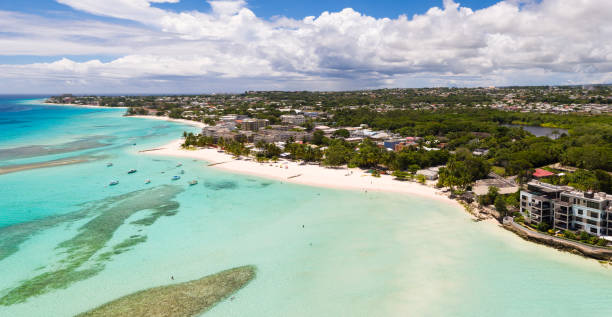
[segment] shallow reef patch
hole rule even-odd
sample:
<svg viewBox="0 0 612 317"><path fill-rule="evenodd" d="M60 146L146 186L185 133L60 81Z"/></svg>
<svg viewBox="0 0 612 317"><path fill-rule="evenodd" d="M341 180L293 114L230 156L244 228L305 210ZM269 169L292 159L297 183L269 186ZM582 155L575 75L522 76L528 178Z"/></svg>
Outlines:
<svg viewBox="0 0 612 317"><path fill-rule="evenodd" d="M24 171L43 168L48 168L60 166L71 165L102 160L107 158L109 156L97 155L99 156L87 155L80 155L82 156L77 156L47 161L34 163L20 164L4 165L0 166L0 175Z"/></svg>
<svg viewBox="0 0 612 317"><path fill-rule="evenodd" d="M199 315L207 311L245 286L256 277L256 270L255 266L242 266L217 273L200 279L182 283L152 288L131 294L105 304L87 312L77 315L77 317L111 317L128 316L135 317L144 316L189 317Z"/></svg>
<svg viewBox="0 0 612 317"><path fill-rule="evenodd" d="M55 289L66 288L72 283L86 279L98 273L104 269L105 261L110 260L112 256L126 251L138 244L146 241L146 236L139 235L131 237L111 247L112 251L95 256L111 239L113 235L132 215L144 210L152 212L140 225L151 225L160 217L174 214L178 212L179 204L172 200L183 190L180 186L164 185L148 189L137 191L109 198L88 204L78 211L69 214L0 229L0 260L5 257L17 251L18 246L34 234L45 229L64 222L92 218L80 227L75 236L58 244L56 249L62 257L57 264L48 267L56 268L23 281L15 287L10 289L0 299L0 305L6 306L18 303L25 302L28 298L46 293Z"/></svg>
<svg viewBox="0 0 612 317"><path fill-rule="evenodd" d="M99 135L97 136L92 136L76 140L54 145L32 145L17 147L0 149L0 160L10 160L35 157L49 155L67 153L77 151L103 147L111 145L110 141L114 140L117 137L105 135Z"/></svg>
<svg viewBox="0 0 612 317"><path fill-rule="evenodd" d="M238 183L234 181L226 180L221 180L223 181L218 181L214 182L210 181L206 181L204 184L205 187L214 190L218 191L221 190L232 190L238 188Z"/></svg>

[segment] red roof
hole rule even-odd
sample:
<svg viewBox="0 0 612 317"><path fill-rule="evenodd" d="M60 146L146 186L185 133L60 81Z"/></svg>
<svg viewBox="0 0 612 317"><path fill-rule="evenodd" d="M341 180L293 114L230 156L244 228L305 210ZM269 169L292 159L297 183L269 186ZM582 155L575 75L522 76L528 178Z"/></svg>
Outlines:
<svg viewBox="0 0 612 317"><path fill-rule="evenodd" d="M533 176L539 178L546 177L550 176L555 175L555 174L546 170L540 169L535 169L535 171L533 174Z"/></svg>

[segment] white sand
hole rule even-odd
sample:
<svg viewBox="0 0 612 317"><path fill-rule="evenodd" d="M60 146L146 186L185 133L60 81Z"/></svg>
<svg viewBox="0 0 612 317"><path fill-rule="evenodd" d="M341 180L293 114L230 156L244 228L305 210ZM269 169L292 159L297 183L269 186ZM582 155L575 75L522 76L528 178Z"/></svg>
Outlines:
<svg viewBox="0 0 612 317"><path fill-rule="evenodd" d="M206 127L207 125L201 122L188 120L184 119L178 119L170 118L167 116L142 115L132 115L128 117L134 118L138 118L158 120L165 121L174 122L188 125L200 128ZM112 107L92 105L70 104L66 104L52 103L42 102L41 104L52 106L60 106L80 108L101 108L124 109L128 109L128 107Z"/></svg>
<svg viewBox="0 0 612 317"><path fill-rule="evenodd" d="M149 119L165 121L174 122L188 125L200 128L203 128L207 126L207 124L201 122L188 120L184 119L178 119L170 118L166 116L162 116L142 115L131 115L130 118L138 118Z"/></svg>
<svg viewBox="0 0 612 317"><path fill-rule="evenodd" d="M230 155L223 153L219 153L217 149L184 150L180 146L183 141L179 139L156 149L146 150L143 154L189 158L202 160L214 165L213 167L233 172L252 175L279 180L285 182L313 186L364 191L378 191L400 193L415 195L427 198L439 200L461 206L455 201L445 196L438 189L413 182L395 181L391 175L383 175L379 178L373 177L360 169L340 168L336 169L322 167L318 165L304 165L294 162L282 160L277 163L258 163L254 161L242 159L236 160Z"/></svg>

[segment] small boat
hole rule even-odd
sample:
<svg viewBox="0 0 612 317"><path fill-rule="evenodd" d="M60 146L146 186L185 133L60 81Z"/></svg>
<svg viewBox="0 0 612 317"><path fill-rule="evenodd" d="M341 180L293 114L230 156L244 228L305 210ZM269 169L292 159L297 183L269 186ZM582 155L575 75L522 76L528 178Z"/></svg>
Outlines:
<svg viewBox="0 0 612 317"><path fill-rule="evenodd" d="M150 184L151 182L151 180L147 179L145 182L145 184Z"/></svg>
<svg viewBox="0 0 612 317"><path fill-rule="evenodd" d="M106 166L108 167L112 167L113 165L113 163L107 163Z"/></svg>
<svg viewBox="0 0 612 317"><path fill-rule="evenodd" d="M197 180L193 180L188 183L190 184L188 185L193 186L198 184L198 181Z"/></svg>
<svg viewBox="0 0 612 317"><path fill-rule="evenodd" d="M113 182L112 180L109 184L109 186L114 186L119 184L119 181L115 180Z"/></svg>
<svg viewBox="0 0 612 317"><path fill-rule="evenodd" d="M181 169L180 174L185 174L185 172L186 171L182 170Z"/></svg>
<svg viewBox="0 0 612 317"><path fill-rule="evenodd" d="M176 167L182 167L182 163L178 163L180 164L176 165Z"/></svg>
<svg viewBox="0 0 612 317"><path fill-rule="evenodd" d="M130 170L126 173L129 174L133 174L137 172L137 170L133 169Z"/></svg>
<svg viewBox="0 0 612 317"><path fill-rule="evenodd" d="M178 176L173 176L172 179L174 181L178 180L182 177Z"/></svg>

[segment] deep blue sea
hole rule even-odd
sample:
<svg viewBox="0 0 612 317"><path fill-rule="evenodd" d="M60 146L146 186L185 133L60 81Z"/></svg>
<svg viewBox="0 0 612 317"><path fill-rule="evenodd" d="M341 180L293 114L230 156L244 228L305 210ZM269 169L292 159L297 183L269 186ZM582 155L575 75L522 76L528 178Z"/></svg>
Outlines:
<svg viewBox="0 0 612 317"><path fill-rule="evenodd" d="M449 204L406 195L335 190L295 185L216 170L199 161L147 155L139 151L159 147L196 128L162 121L123 117L124 109L97 109L42 105L39 97L0 97L0 316L72 316L122 296L151 287L195 279L233 267L252 264L257 267L257 278L229 300L216 306L204 315L209 316L612 316L612 271L608 265L529 243L489 222L474 223L463 210ZM189 187L189 180L198 180L198 185Z"/></svg>

